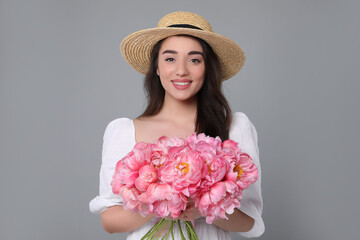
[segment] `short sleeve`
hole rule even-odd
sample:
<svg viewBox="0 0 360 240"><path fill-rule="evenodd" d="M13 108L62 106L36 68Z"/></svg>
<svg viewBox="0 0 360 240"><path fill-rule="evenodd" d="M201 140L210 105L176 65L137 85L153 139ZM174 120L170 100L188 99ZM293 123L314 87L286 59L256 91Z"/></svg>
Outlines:
<svg viewBox="0 0 360 240"><path fill-rule="evenodd" d="M261 191L261 171L259 159L258 139L257 132L254 126L245 114L240 112L236 112L233 116L233 121L231 125L230 132L230 139L231 139L239 143L239 146L243 152L249 154L258 169L258 180L247 189L243 191L243 198L241 202L240 210L255 220L254 226L250 231L246 232L240 232L238 233L244 237L257 237L263 234L265 228L264 223L262 217L263 203Z"/></svg>
<svg viewBox="0 0 360 240"><path fill-rule="evenodd" d="M133 127L132 120L125 118L121 118L111 121L106 128L103 139L102 160L99 177L99 195L90 201L89 206L91 213L100 213L112 206L118 205L122 205L122 199L120 195L113 194L111 184L116 165L116 163L126 155L132 149L135 144L135 137L133 133Z"/></svg>

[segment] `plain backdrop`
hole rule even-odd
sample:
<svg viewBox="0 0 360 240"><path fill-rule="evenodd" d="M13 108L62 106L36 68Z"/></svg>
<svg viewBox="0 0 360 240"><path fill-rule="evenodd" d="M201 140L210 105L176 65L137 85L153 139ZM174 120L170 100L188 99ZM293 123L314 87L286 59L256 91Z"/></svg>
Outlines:
<svg viewBox="0 0 360 240"><path fill-rule="evenodd" d="M0 0L0 7L0 184L0 240L23 239L31 240L46 239L58 240L67 239L126 239L126 234L108 234L102 229L100 217L89 212L88 203L98 192L98 177L101 161L102 138L106 125L115 118L124 117L134 118L143 112L145 101L142 86L143 76L132 69L121 57L119 45L124 37L135 31L156 26L159 19L167 13L179 10L192 11L205 17L212 24L214 31L235 40L246 51L247 61L239 74L224 83L224 90L233 110L245 112L257 128L259 136L260 158L262 166L265 232L259 239L274 240L307 240L358 239L359 225L359 171L360 73L360 5L359 1L292 0L174 1L93 1L77 0L52 1ZM232 235L234 239L241 239L236 235Z"/></svg>

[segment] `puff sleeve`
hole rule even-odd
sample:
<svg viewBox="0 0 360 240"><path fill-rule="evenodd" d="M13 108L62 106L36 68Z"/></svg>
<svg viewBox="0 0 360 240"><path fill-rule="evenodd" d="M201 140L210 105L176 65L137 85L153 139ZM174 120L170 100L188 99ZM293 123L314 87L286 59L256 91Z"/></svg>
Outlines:
<svg viewBox="0 0 360 240"><path fill-rule="evenodd" d="M103 139L102 160L100 171L99 180L99 195L90 201L89 206L91 212L99 214L108 208L115 205L122 205L122 199L120 195L113 194L111 186L112 179L115 169L116 163L128 153L132 148L135 143L134 142L132 134L132 128L133 126L131 120L126 118L121 118L111 121L106 128Z"/></svg>
<svg viewBox="0 0 360 240"><path fill-rule="evenodd" d="M261 171L259 159L258 139L256 130L254 126L245 114L240 112L236 112L233 116L233 121L230 130L230 139L238 142L240 147L242 151L248 153L257 167L258 169L258 180L247 189L243 191L243 198L241 202L240 210L255 220L253 228L247 232L241 232L237 233L245 237L257 237L263 234L265 228L264 223L262 218L263 202L261 192Z"/></svg>

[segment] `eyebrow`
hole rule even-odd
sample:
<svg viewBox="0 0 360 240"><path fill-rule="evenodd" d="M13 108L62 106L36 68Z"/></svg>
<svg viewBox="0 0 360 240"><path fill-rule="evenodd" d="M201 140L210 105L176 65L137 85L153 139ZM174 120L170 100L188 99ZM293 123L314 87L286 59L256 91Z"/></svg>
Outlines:
<svg viewBox="0 0 360 240"><path fill-rule="evenodd" d="M203 53L198 51L191 51L187 54L190 55L199 55L203 56Z"/></svg>
<svg viewBox="0 0 360 240"><path fill-rule="evenodd" d="M203 53L198 51L191 51L187 54L190 55L199 55L203 56ZM167 54L165 53L173 54L177 54L178 52L174 50L166 50L161 53L163 54Z"/></svg>

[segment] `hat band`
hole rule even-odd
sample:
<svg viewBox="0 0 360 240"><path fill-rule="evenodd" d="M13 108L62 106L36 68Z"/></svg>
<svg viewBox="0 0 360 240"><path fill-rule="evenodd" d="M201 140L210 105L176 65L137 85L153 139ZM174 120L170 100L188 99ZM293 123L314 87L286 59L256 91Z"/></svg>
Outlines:
<svg viewBox="0 0 360 240"><path fill-rule="evenodd" d="M166 27L173 27L184 28L188 28L193 29L204 30L200 28L189 24L172 24L174 25L170 25Z"/></svg>

